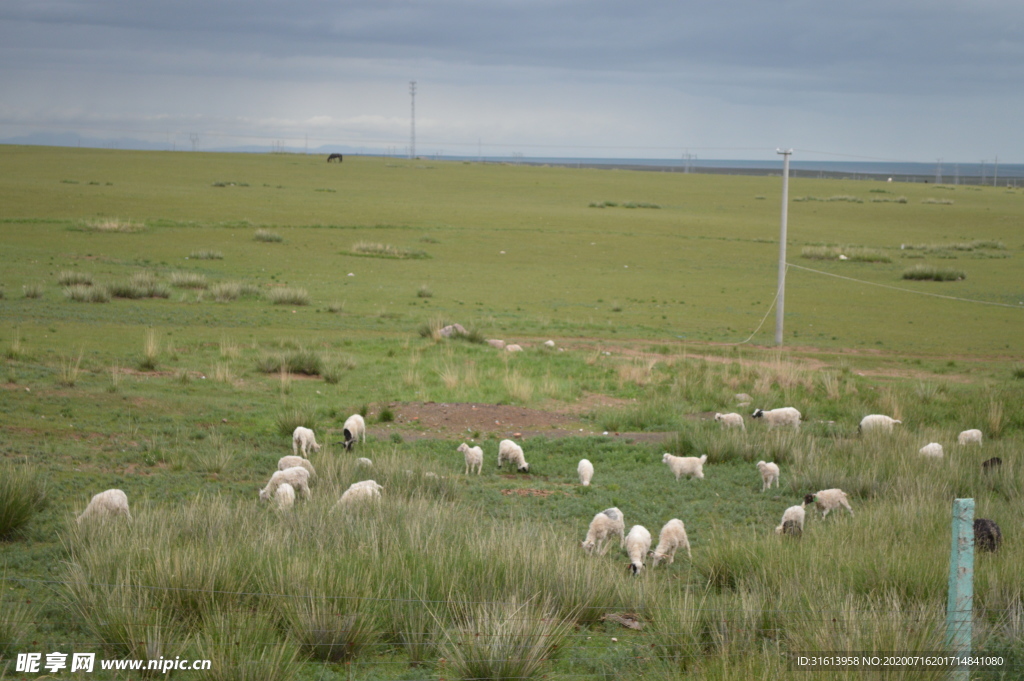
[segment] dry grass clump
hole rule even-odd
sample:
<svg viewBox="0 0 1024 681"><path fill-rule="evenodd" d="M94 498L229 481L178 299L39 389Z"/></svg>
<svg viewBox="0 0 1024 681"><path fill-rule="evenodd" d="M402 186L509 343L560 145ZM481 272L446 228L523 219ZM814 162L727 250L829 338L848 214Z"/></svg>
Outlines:
<svg viewBox="0 0 1024 681"><path fill-rule="evenodd" d="M112 296L118 298L133 299L156 298L170 298L170 288L164 283L157 280L156 275L146 270L135 272L127 281L117 282L110 285L109 289Z"/></svg>
<svg viewBox="0 0 1024 681"><path fill-rule="evenodd" d="M285 287L286 288L274 288L267 292L266 297L269 302L276 305L293 305L302 306L310 304L310 297L306 289Z"/></svg>
<svg viewBox="0 0 1024 681"><path fill-rule="evenodd" d="M279 234L260 228L262 229L257 229L254 235L254 239L257 241L269 243L276 243L283 242L283 237Z"/></svg>
<svg viewBox="0 0 1024 681"><path fill-rule="evenodd" d="M946 281L959 281L966 279L966 274L962 271L949 268L944 268L919 264L902 272L902 278L907 280Z"/></svg>
<svg viewBox="0 0 1024 681"><path fill-rule="evenodd" d="M173 272L170 277L170 286L178 288L201 289L206 289L208 285L205 275L192 272Z"/></svg>
<svg viewBox="0 0 1024 681"><path fill-rule="evenodd" d="M193 259L208 260L219 260L224 258L223 253L219 251L205 250L201 250L197 251L193 251L189 257Z"/></svg>
<svg viewBox="0 0 1024 681"><path fill-rule="evenodd" d="M76 285L87 286L93 286L93 279L91 274L73 270L62 270L58 275L57 281L59 285L67 287Z"/></svg>
<svg viewBox="0 0 1024 681"><path fill-rule="evenodd" d="M104 286L96 286L81 284L76 284L65 287L64 292L65 297L76 302L105 303L111 301L111 296L109 290Z"/></svg>
<svg viewBox="0 0 1024 681"><path fill-rule="evenodd" d="M363 256L378 257L400 259L424 259L428 257L426 251L398 247L388 244L369 242L358 242L352 246L352 254Z"/></svg>
<svg viewBox="0 0 1024 681"><path fill-rule="evenodd" d="M30 299L37 299L42 298L43 294L44 288L41 284L27 284L22 286L24 297Z"/></svg>
<svg viewBox="0 0 1024 681"><path fill-rule="evenodd" d="M84 222L84 228L90 231L112 233L136 233L145 229L145 224L128 220L123 220L119 218L110 217Z"/></svg>

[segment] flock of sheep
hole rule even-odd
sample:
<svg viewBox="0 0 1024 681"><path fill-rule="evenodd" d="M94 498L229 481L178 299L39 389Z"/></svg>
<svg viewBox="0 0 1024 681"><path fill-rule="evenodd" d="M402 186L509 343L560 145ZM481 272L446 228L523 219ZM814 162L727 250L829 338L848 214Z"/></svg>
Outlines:
<svg viewBox="0 0 1024 681"><path fill-rule="evenodd" d="M616 508L610 508L596 514L591 521L581 547L589 553L605 554L611 545L607 541L617 535L630 560L629 570L638 575L645 567L644 558L651 557L654 566L663 561L673 563L676 550L682 546L691 557L691 549L683 522L677 518L670 519L660 530L658 546L651 552L652 536L642 525L634 525L626 535L623 512ZM259 495L261 501L275 500L279 510L287 510L294 505L297 494L310 498L310 482L317 474L307 457L309 451L320 452L320 447L311 429L300 426L294 430L292 440L293 455L280 458L277 469ZM852 517L854 513L845 491L835 488L804 495L803 504L791 506L785 510L775 533L799 538L804 530L807 506L813 504L823 519L833 510L845 508ZM110 489L95 495L78 519L79 524L88 518L124 516L130 520L127 496L121 489ZM662 459L678 481L682 477L703 479L707 456L682 457L664 453ZM764 419L769 429L787 426L799 429L802 415L796 408L786 407L767 411L756 409L751 418ZM1002 539L997 523L980 517L974 521L976 544L980 550L997 551ZM499 443L497 457L498 468L510 463L519 472L530 471L522 447L506 438ZM351 484L338 501L339 505L380 497L383 487L372 479ZM355 414L346 419L343 429L345 450L350 451L357 442L365 442L366 426L362 416ZM857 428L860 433L871 431L890 431L902 421L884 415L873 414L864 417ZM466 476L474 470L478 476L482 471L483 448L462 443L456 450L464 456ZM779 485L780 469L777 463L760 461L756 465L762 480L762 492ZM744 418L738 413L715 413L714 420L726 427L745 429ZM577 468L580 484L589 487L594 473L594 466L588 459L581 459ZM981 430L971 429L959 433L959 445L982 444ZM940 443L929 443L918 452L923 456L940 457L944 454ZM997 456L982 463L984 471L991 471L1003 463ZM359 458L356 463L365 466L373 465L369 459Z"/></svg>

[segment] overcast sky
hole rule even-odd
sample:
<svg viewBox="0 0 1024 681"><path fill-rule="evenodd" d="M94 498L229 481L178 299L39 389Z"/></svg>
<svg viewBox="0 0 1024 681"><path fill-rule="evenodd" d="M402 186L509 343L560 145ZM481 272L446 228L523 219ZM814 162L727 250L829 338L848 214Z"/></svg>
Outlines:
<svg viewBox="0 0 1024 681"><path fill-rule="evenodd" d="M407 153L410 137L410 80L416 80L417 152L427 154L680 158L685 151L702 158L770 158L777 146L797 148L796 158L842 160L851 157L932 162L1024 161L1024 3L1020 0L858 0L721 0L717 2L584 0L1 0L0 5L0 139L40 132L71 132L89 138L133 137L186 148L197 133L199 148L281 143L292 146L346 145Z"/></svg>

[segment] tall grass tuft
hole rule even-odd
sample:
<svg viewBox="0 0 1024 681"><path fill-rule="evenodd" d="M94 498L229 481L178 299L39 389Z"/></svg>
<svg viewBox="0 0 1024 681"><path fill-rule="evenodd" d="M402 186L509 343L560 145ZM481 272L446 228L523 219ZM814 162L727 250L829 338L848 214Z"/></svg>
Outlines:
<svg viewBox="0 0 1024 681"><path fill-rule="evenodd" d="M0 539L8 539L20 532L32 519L37 514L46 508L48 502L46 486L43 478L33 469L26 466L5 463L0 466Z"/></svg>
<svg viewBox="0 0 1024 681"><path fill-rule="evenodd" d="M16 328L13 339L5 352L5 356L9 359L14 360L21 358L24 354L24 348L20 336L20 328Z"/></svg>
<svg viewBox="0 0 1024 681"><path fill-rule="evenodd" d="M212 660L211 669L203 673L203 678L213 681L277 681L297 678L304 660L294 642L281 635L274 619L265 613L255 612L223 610L210 608L203 617L203 625L195 641L196 654L198 658Z"/></svg>
<svg viewBox="0 0 1024 681"><path fill-rule="evenodd" d="M459 679L529 679L538 677L554 652L563 642L573 627L574 621L571 617L562 618L552 613L552 603L548 600L540 601L539 597L523 601L515 597L506 602L469 603L455 606L451 614L456 623L444 629L440 652Z"/></svg>
<svg viewBox="0 0 1024 681"><path fill-rule="evenodd" d="M30 299L38 299L43 297L44 287L40 284L27 284L22 286L24 297Z"/></svg>
<svg viewBox="0 0 1024 681"><path fill-rule="evenodd" d="M109 233L134 233L139 232L145 229L145 224L111 217L84 222L83 228L90 231Z"/></svg>
<svg viewBox="0 0 1024 681"><path fill-rule="evenodd" d="M310 297L308 291L303 288L297 288L286 287L282 288L274 288L269 290L266 295L267 300L273 304L278 305L291 305L302 306L310 304Z"/></svg>
<svg viewBox="0 0 1024 681"><path fill-rule="evenodd" d="M318 351L304 348L300 348L279 353L267 353L260 356L257 360L256 369L262 373L268 374L281 372L283 370L292 373L313 376L322 374L326 363L323 355Z"/></svg>
<svg viewBox="0 0 1024 681"><path fill-rule="evenodd" d="M283 242L283 237L279 234L262 228L255 231L254 238L256 241L270 243L276 243Z"/></svg>
<svg viewBox="0 0 1024 681"><path fill-rule="evenodd" d="M178 288L201 289L206 289L208 285L205 275L192 272L173 272L170 277L170 286Z"/></svg>
<svg viewBox="0 0 1024 681"><path fill-rule="evenodd" d="M351 253L354 255L398 259L424 259L429 257L425 251L398 247L388 244L368 242L358 242L352 246Z"/></svg>
<svg viewBox="0 0 1024 681"><path fill-rule="evenodd" d="M933 266L917 265L913 267L905 270L902 274L902 278L908 280L949 281L959 281L966 278L966 274L962 271L949 268L942 268Z"/></svg>
<svg viewBox="0 0 1024 681"><path fill-rule="evenodd" d="M62 355L60 358L60 364L58 368L58 384L68 387L72 387L76 384L81 372L80 365L85 351L81 349L77 357L66 356Z"/></svg>
<svg viewBox="0 0 1024 681"><path fill-rule="evenodd" d="M166 284L159 282L152 272L143 270L134 273L127 281L115 282L109 286L112 297L130 299L159 298L170 298L170 289Z"/></svg>
<svg viewBox="0 0 1024 681"><path fill-rule="evenodd" d="M75 302L102 303L107 303L112 299L109 290L104 286L98 286L79 284L75 284L66 287L63 292L66 298Z"/></svg>
<svg viewBox="0 0 1024 681"><path fill-rule="evenodd" d="M22 601L15 601L8 592L0 592L0 659L10 659L20 651L22 646L28 642L27 637L30 624L37 619L37 613L33 607Z"/></svg>
<svg viewBox="0 0 1024 681"><path fill-rule="evenodd" d="M209 287L209 292L217 302L230 302L239 298L242 294L242 289L241 284L234 282L219 282Z"/></svg>
<svg viewBox="0 0 1024 681"><path fill-rule="evenodd" d="M93 279L91 274L74 270L62 270L58 275L57 281L59 285L67 287L75 285L88 286L93 286Z"/></svg>
<svg viewBox="0 0 1024 681"><path fill-rule="evenodd" d="M193 251L190 255L190 258L202 260L219 260L224 258L223 253L219 251L207 250L201 250L197 251Z"/></svg>
<svg viewBox="0 0 1024 681"><path fill-rule="evenodd" d="M156 367L160 352L160 343L157 335L154 329L148 328L144 336L143 349L143 356L138 365L140 370L147 371L153 371Z"/></svg>
<svg viewBox="0 0 1024 681"><path fill-rule="evenodd" d="M276 421L277 425L277 431L279 435L291 437L295 429L300 426L316 430L318 422L317 413L315 408L309 405L291 405L293 406L283 408L279 413Z"/></svg>

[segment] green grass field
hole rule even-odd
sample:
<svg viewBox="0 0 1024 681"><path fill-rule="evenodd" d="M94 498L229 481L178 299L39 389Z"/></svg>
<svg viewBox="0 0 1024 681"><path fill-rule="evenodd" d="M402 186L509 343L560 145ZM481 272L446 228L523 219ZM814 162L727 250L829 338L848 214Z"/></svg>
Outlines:
<svg viewBox="0 0 1024 681"><path fill-rule="evenodd" d="M254 679L625 678L785 678L791 651L929 651L943 648L951 499L968 495L1003 528L1004 548L977 557L975 649L1003 653L1024 666L1024 459L1024 364L1020 352L1024 193L1004 189L797 179L790 184L789 262L847 279L792 268L787 278L786 350L771 349L773 314L750 344L740 346L770 310L777 271L780 179L356 158L328 166L321 157L4 147L0 159L0 347L5 367L0 379L0 528L4 586L0 622L0 665L22 652L96 652L107 658L211 658L211 673L176 672L178 678ZM497 441L512 434L501 423L439 433L392 415L411 403L482 404L572 416L580 437L525 437L529 475L495 470ZM593 514L612 505L655 534L673 516L685 521L694 555L629 580L624 552L589 558L578 548ZM255 500L300 423L314 427L325 450L311 457L319 473L311 500L282 515ZM804 493L830 487L847 490L856 513L810 519L803 540L782 542L771 530ZM710 414L786 405L799 407L806 423L799 433L771 431L748 418L746 434L720 431ZM79 527L73 522L93 493L124 488L132 505L133 522ZM333 505L350 483L369 476L386 486L382 504L342 512ZM674 480L660 459L662 452L708 456L705 480ZM341 424L356 411L367 414L369 442L349 455L341 447ZM892 436L858 437L857 422L867 413L891 414L904 422ZM456 445L471 438L485 449L484 475L465 477ZM964 273L960 281L905 280L902 273L918 265ZM782 486L763 495L755 461L779 462ZM439 340L435 329L450 321L471 329L471 339ZM592 488L576 484L576 463L586 456L597 468ZM984 447L960 447L955 436L966 427L984 430ZM510 355L473 340L520 342L526 351ZM936 462L915 453L934 440L947 454ZM601 619L608 614L635 617L639 632ZM980 462L995 455L1005 462L996 474L983 474ZM354 464L355 455L373 459L372 475ZM862 672L835 672L820 678L863 678ZM753 405L737 407L736 393L751 394ZM96 678L138 678L125 673L97 672ZM1023 678L1020 670L976 678ZM908 670L884 678L923 678Z"/></svg>

